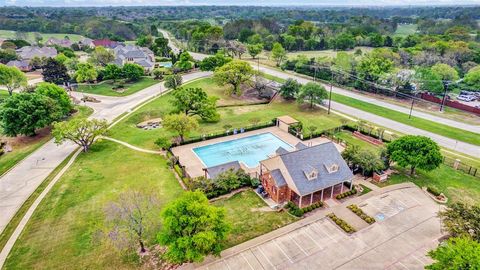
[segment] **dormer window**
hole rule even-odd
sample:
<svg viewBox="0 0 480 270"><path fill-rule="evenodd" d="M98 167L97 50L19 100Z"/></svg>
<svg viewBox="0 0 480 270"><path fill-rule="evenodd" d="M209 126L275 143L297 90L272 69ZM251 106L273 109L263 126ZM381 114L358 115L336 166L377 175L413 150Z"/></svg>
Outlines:
<svg viewBox="0 0 480 270"><path fill-rule="evenodd" d="M325 167L328 172L329 173L333 173L338 171L339 170L339 166L338 164L334 164L328 165L325 164Z"/></svg>
<svg viewBox="0 0 480 270"><path fill-rule="evenodd" d="M304 171L304 173L306 177L308 180L312 180L317 179L318 175L318 171L315 169L311 170L313 171Z"/></svg>

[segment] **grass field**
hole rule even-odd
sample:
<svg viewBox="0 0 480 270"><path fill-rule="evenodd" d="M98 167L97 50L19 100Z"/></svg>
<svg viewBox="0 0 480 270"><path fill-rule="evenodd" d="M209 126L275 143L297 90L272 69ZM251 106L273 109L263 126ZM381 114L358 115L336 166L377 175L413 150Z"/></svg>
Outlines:
<svg viewBox="0 0 480 270"><path fill-rule="evenodd" d="M131 269L135 267L123 261L120 257L112 248L108 247L96 238L98 232L102 227L104 216L103 210L107 203L116 199L120 193L129 190L149 191L155 194L161 206L182 194L182 190L172 172L168 169L165 159L158 155L147 154L134 151L112 142L105 141L95 144L89 153L80 155L77 160L42 202L18 240L7 261L4 269ZM150 235L152 241L155 235Z"/></svg>
<svg viewBox="0 0 480 270"><path fill-rule="evenodd" d="M48 129L44 129L37 136L33 137L18 137L13 139L4 137L4 139L9 140L11 143L13 151L0 156L0 175L4 174L7 171L20 161L35 151L52 138ZM90 115L94 111L88 107L82 106L78 106L78 112L72 117L77 118L84 118Z"/></svg>
<svg viewBox="0 0 480 270"><path fill-rule="evenodd" d="M398 24L395 34L395 36L399 36L404 37L413 34L415 34L418 28L418 25L416 24Z"/></svg>
<svg viewBox="0 0 480 270"><path fill-rule="evenodd" d="M92 84L86 85L84 84L80 85L77 91L87 93L100 95L111 96L127 96L137 92L160 82L149 77L142 77L141 79L135 82L131 83L125 83L122 91L114 90L112 88L114 85L112 81L106 81L96 84Z"/></svg>
<svg viewBox="0 0 480 270"><path fill-rule="evenodd" d="M338 94L332 93L332 100L364 111L408 125L434 133L450 138L476 145L480 145L480 135L476 133L467 131L420 118L414 116L409 120L408 115L400 112L376 105Z"/></svg>
<svg viewBox="0 0 480 270"><path fill-rule="evenodd" d="M220 200L213 203L214 205L224 207L227 211L227 220L232 226L232 230L225 243L225 248L231 247L284 226L298 219L285 212L276 212L271 210L264 201L255 194L254 191L249 190L237 194L225 200Z"/></svg>
<svg viewBox="0 0 480 270"><path fill-rule="evenodd" d="M67 35L72 42L77 42L83 39L84 39L84 37L80 35L75 34L57 33L39 33L43 38L42 42L45 42L51 37L59 39L64 39ZM0 30L0 38L11 39L16 39L16 31L4 30ZM27 40L31 43L36 41L35 38L34 32L24 32L27 36Z"/></svg>
<svg viewBox="0 0 480 270"><path fill-rule="evenodd" d="M9 95L8 91L6 90L2 90L4 89L0 90L0 101L8 97Z"/></svg>
<svg viewBox="0 0 480 270"><path fill-rule="evenodd" d="M227 124L231 125L235 128L239 128L251 125L250 119L257 118L263 123L268 122L276 117L284 115L289 115L309 125L316 125L319 131L325 129L333 128L341 125L341 117L334 115L328 115L325 110L321 109L310 110L308 109L302 109L294 102L285 102L277 101L270 104L242 106L235 107L219 108L218 111L222 117L218 123L209 123L201 122L199 128L190 134L190 136L197 136L214 132L220 132L224 130L223 126ZM176 135L162 128L150 130L137 129L136 124L153 118L162 117L167 114L171 113L174 109L171 105L171 95L167 94L154 100L135 112L130 116L113 127L110 133L112 137L140 147L151 149L155 149L154 141L161 136L166 136L170 137ZM207 83L210 79L202 79L191 84L198 84L200 80ZM190 83L183 86L190 87ZM207 93L210 88L206 87Z"/></svg>

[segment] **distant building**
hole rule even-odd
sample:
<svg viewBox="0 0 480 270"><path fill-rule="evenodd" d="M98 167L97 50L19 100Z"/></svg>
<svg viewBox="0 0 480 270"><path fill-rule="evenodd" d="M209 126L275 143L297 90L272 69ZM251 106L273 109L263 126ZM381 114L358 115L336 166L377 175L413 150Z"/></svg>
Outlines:
<svg viewBox="0 0 480 270"><path fill-rule="evenodd" d="M98 40L93 40L92 42L95 47L100 46L107 48L113 49L119 45L121 44L118 42L107 39L100 39Z"/></svg>
<svg viewBox="0 0 480 270"><path fill-rule="evenodd" d="M296 144L294 151L290 151L280 148L276 151L276 156L260 162L260 176L263 187L274 202L279 203L291 201L300 207L305 207L317 202L329 199L344 191L344 184L348 182L350 189L352 186L353 174L335 146L332 142L329 142L318 145L309 147L301 143Z"/></svg>
<svg viewBox="0 0 480 270"><path fill-rule="evenodd" d="M7 64L7 66L12 66L16 67L22 71L27 72L32 70L33 68L30 64L30 62L26 60L15 60L13 61L9 61Z"/></svg>
<svg viewBox="0 0 480 270"><path fill-rule="evenodd" d="M145 70L150 71L154 70L155 62L155 58L154 54L151 50L147 48L134 45L118 45L114 50L115 59L114 62L117 65L122 66L127 63L134 63L142 66Z"/></svg>
<svg viewBox="0 0 480 270"><path fill-rule="evenodd" d="M95 45L92 39L89 38L85 38L81 40L78 43L79 47L82 48L94 48L95 46Z"/></svg>
<svg viewBox="0 0 480 270"><path fill-rule="evenodd" d="M16 50L18 57L22 60L30 61L32 58L36 57L43 58L41 57L48 58L53 58L57 56L57 51L54 47L50 47L27 46L26 46Z"/></svg>
<svg viewBox="0 0 480 270"><path fill-rule="evenodd" d="M69 48L72 46L73 42L68 39L58 39L51 37L45 42L45 46L58 46L62 47Z"/></svg>

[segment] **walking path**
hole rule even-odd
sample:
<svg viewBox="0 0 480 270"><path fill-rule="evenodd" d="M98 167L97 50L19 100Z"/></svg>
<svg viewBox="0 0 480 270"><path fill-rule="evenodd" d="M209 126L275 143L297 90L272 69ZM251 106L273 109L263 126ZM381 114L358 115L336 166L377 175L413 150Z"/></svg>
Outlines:
<svg viewBox="0 0 480 270"><path fill-rule="evenodd" d="M72 143L68 142L61 145L56 145L52 139L32 154L20 162L8 172L0 178L0 214L0 232L2 232L11 219L21 206L53 170L78 147ZM101 103L88 103L87 105L93 108L94 112L90 118L105 119L110 122L126 112L132 111L134 107L151 98L157 96L167 90L163 87L163 83L159 83L129 96L123 97L110 97L94 95ZM200 72L183 75L185 82L210 75L212 73L206 72ZM71 93L77 98L81 97L82 93Z"/></svg>
<svg viewBox="0 0 480 270"><path fill-rule="evenodd" d="M133 150L145 153L156 154L165 154L165 152L161 151L157 151L140 148L127 143L123 141L118 140L110 137L101 137L101 139L109 140L110 141L115 142L122 145L127 147Z"/></svg>

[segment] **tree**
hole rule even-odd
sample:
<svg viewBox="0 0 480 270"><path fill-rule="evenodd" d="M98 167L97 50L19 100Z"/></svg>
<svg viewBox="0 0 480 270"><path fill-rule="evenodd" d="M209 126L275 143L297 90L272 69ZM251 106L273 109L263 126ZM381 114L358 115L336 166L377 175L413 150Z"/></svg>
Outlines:
<svg viewBox="0 0 480 270"><path fill-rule="evenodd" d="M70 79L69 75L68 75L66 66L63 63L51 58L49 58L43 68L42 74L45 82L48 82L56 84L63 84L69 81Z"/></svg>
<svg viewBox="0 0 480 270"><path fill-rule="evenodd" d="M172 142L170 138L164 137L160 137L153 143L159 147L164 150L165 150L169 149L172 145Z"/></svg>
<svg viewBox="0 0 480 270"><path fill-rule="evenodd" d="M371 53L370 54L362 58L357 67L357 72L360 79L371 82L377 82L385 74L390 72L394 66L394 62L390 59ZM365 89L367 86L365 82L359 81L361 87Z"/></svg>
<svg viewBox="0 0 480 270"><path fill-rule="evenodd" d="M438 75L441 79L443 81L455 81L459 79L459 76L457 71L449 65L441 63L439 63L434 65L431 69L433 73Z"/></svg>
<svg viewBox="0 0 480 270"><path fill-rule="evenodd" d="M65 89L54 84L50 83L41 83L36 86L35 92L44 96L46 96L54 100L60 108L61 112L62 112L62 116L66 116L71 112L73 108L73 104Z"/></svg>
<svg viewBox="0 0 480 270"><path fill-rule="evenodd" d="M182 77L178 74L173 74L165 77L165 82L164 84L166 88L171 89L177 89L182 83Z"/></svg>
<svg viewBox="0 0 480 270"><path fill-rule="evenodd" d="M77 66L77 71L76 69L75 75L76 81L80 83L83 82L89 82L93 81L97 79L98 74L93 65L89 63L79 63Z"/></svg>
<svg viewBox="0 0 480 270"><path fill-rule="evenodd" d="M64 141L69 140L82 147L83 151L86 152L99 136L101 136L106 133L108 128L108 124L106 120L102 120L94 119L90 120L86 119L75 119L68 121L55 123L52 131L52 135L53 135L57 144L62 144Z"/></svg>
<svg viewBox="0 0 480 270"><path fill-rule="evenodd" d="M281 87L279 92L282 97L286 99L294 99L299 91L302 85L296 80L290 78L285 81L285 82Z"/></svg>
<svg viewBox="0 0 480 270"><path fill-rule="evenodd" d="M144 70L143 67L137 64L131 63L126 63L123 67L122 69L122 73L123 77L130 81L136 81L140 79L144 74Z"/></svg>
<svg viewBox="0 0 480 270"><path fill-rule="evenodd" d="M480 65L469 70L467 74L465 75L464 79L464 83L470 87L474 89L480 89Z"/></svg>
<svg viewBox="0 0 480 270"><path fill-rule="evenodd" d="M334 41L334 48L337 50L345 50L354 48L355 44L355 40L353 36L351 34L347 33L342 33L336 37Z"/></svg>
<svg viewBox="0 0 480 270"><path fill-rule="evenodd" d="M109 240L113 243L115 247L121 251L128 251L135 250L135 246L139 248L140 253L146 252L145 246L149 235L153 234L155 229L159 227L157 220L158 210L158 201L154 196L134 190L120 194L117 202L112 202L107 205L105 209L105 224L108 229L107 233Z"/></svg>
<svg viewBox="0 0 480 270"><path fill-rule="evenodd" d="M25 87L27 84L27 79L24 73L19 70L19 69L15 67L11 67L1 64L0 65L0 85L2 85L6 87L9 94L10 95L12 95L13 91L21 87Z"/></svg>
<svg viewBox="0 0 480 270"><path fill-rule="evenodd" d="M239 95L241 95L240 85L245 82L251 79L251 78L255 73L253 69L250 64L244 61L238 60L234 60L216 69L214 73L214 79L219 85L223 85L230 84L233 88L232 93Z"/></svg>
<svg viewBox="0 0 480 270"><path fill-rule="evenodd" d="M444 210L438 213L440 218L441 218L443 225L450 235L454 237L467 236L472 239L476 241L480 241L480 205L471 205L464 203L454 203Z"/></svg>
<svg viewBox="0 0 480 270"><path fill-rule="evenodd" d="M173 96L174 98L172 102L179 112L180 110L186 114L184 115L191 116L198 115L203 119L201 120L210 121L215 120L219 118L216 108L217 97L208 97L207 93L201 88L180 88L173 92Z"/></svg>
<svg viewBox="0 0 480 270"><path fill-rule="evenodd" d="M437 270L480 269L480 243L467 237L462 237L460 238L452 238L441 244L437 249L428 252L428 254L435 262L425 267L426 269Z"/></svg>
<svg viewBox="0 0 480 270"><path fill-rule="evenodd" d="M94 64L102 66L105 66L115 60L115 58L114 54L110 51L101 46L97 46L94 51L91 55L91 60Z"/></svg>
<svg viewBox="0 0 480 270"><path fill-rule="evenodd" d="M14 50L13 49L9 49L3 50L0 49L0 63L2 64L6 64L10 61L17 60L17 56Z"/></svg>
<svg viewBox="0 0 480 270"><path fill-rule="evenodd" d="M178 263L187 262L196 262L200 261L207 255L212 253L218 255L222 249L222 241L225 240L230 228L229 224L225 220L226 213L224 209L210 205L206 196L200 191L191 192L187 191L179 198L167 205L162 212L163 230L159 233L158 238L159 242L167 246L166 258L172 262Z"/></svg>
<svg viewBox="0 0 480 270"><path fill-rule="evenodd" d="M192 56L189 53L185 51L180 54L179 59L175 64L175 66L183 71L189 70L193 68L194 66L194 60Z"/></svg>
<svg viewBox="0 0 480 270"><path fill-rule="evenodd" d="M213 56L207 57L202 60L199 64L200 69L203 71L214 71L215 69L224 65L227 63L232 61L232 58L227 56L222 52L218 52Z"/></svg>
<svg viewBox="0 0 480 270"><path fill-rule="evenodd" d="M252 56L253 59L262 52L263 48L263 44L249 44L248 46L247 44L247 49L248 53Z"/></svg>
<svg viewBox="0 0 480 270"><path fill-rule="evenodd" d="M193 118L184 114L173 114L165 117L163 121L163 126L168 130L175 132L179 135L180 139L180 143L184 141L184 136L187 135L191 131L197 128L198 128L198 122Z"/></svg>
<svg viewBox="0 0 480 270"><path fill-rule="evenodd" d="M46 96L36 93L18 93L20 94L13 95L6 99L4 101L0 110L0 124L5 135L14 137L20 134L28 136L32 136L36 134L36 129L43 128L62 117L61 110L56 101Z"/></svg>
<svg viewBox="0 0 480 270"><path fill-rule="evenodd" d="M163 72L161 68L155 68L154 70L153 68L152 74L154 75L154 79L159 80L161 80L162 79L164 74L163 73Z"/></svg>
<svg viewBox="0 0 480 270"><path fill-rule="evenodd" d="M169 57L171 53L171 49L168 45L168 39L167 39L163 37L159 37L157 38L156 38L151 48L153 52L157 55L165 57Z"/></svg>
<svg viewBox="0 0 480 270"><path fill-rule="evenodd" d="M440 75L433 73L431 69L429 68L417 68L416 72L415 73L415 79L418 83L419 87L419 91L420 90L437 93L442 93L444 90L444 86L441 79Z"/></svg>
<svg viewBox="0 0 480 270"><path fill-rule="evenodd" d="M415 169L419 168L423 170L430 171L438 167L442 162L442 157L439 146L430 138L423 136L406 135L388 144L387 149L388 154L392 161L396 162L401 167L405 167L410 166L410 173L411 175L415 174Z"/></svg>
<svg viewBox="0 0 480 270"><path fill-rule="evenodd" d="M107 64L103 71L103 78L107 80L113 80L114 82L118 79L122 77L122 68L121 68L115 64Z"/></svg>
<svg viewBox="0 0 480 270"><path fill-rule="evenodd" d="M323 86L316 83L310 82L301 87L297 96L297 102L301 104L308 100L310 104L310 108L312 109L314 104L320 104L328 95L326 90Z"/></svg>
<svg viewBox="0 0 480 270"><path fill-rule="evenodd" d="M285 50L281 44L277 42L275 44L274 42L271 52L273 58L276 62L277 66L281 66L280 65L283 61L285 58L287 54Z"/></svg>
<svg viewBox="0 0 480 270"><path fill-rule="evenodd" d="M354 159L354 163L360 167L362 168L362 173L365 177L367 172L369 173L372 172L380 170L384 168L384 164L377 153L374 152L366 149L361 149L355 154Z"/></svg>

